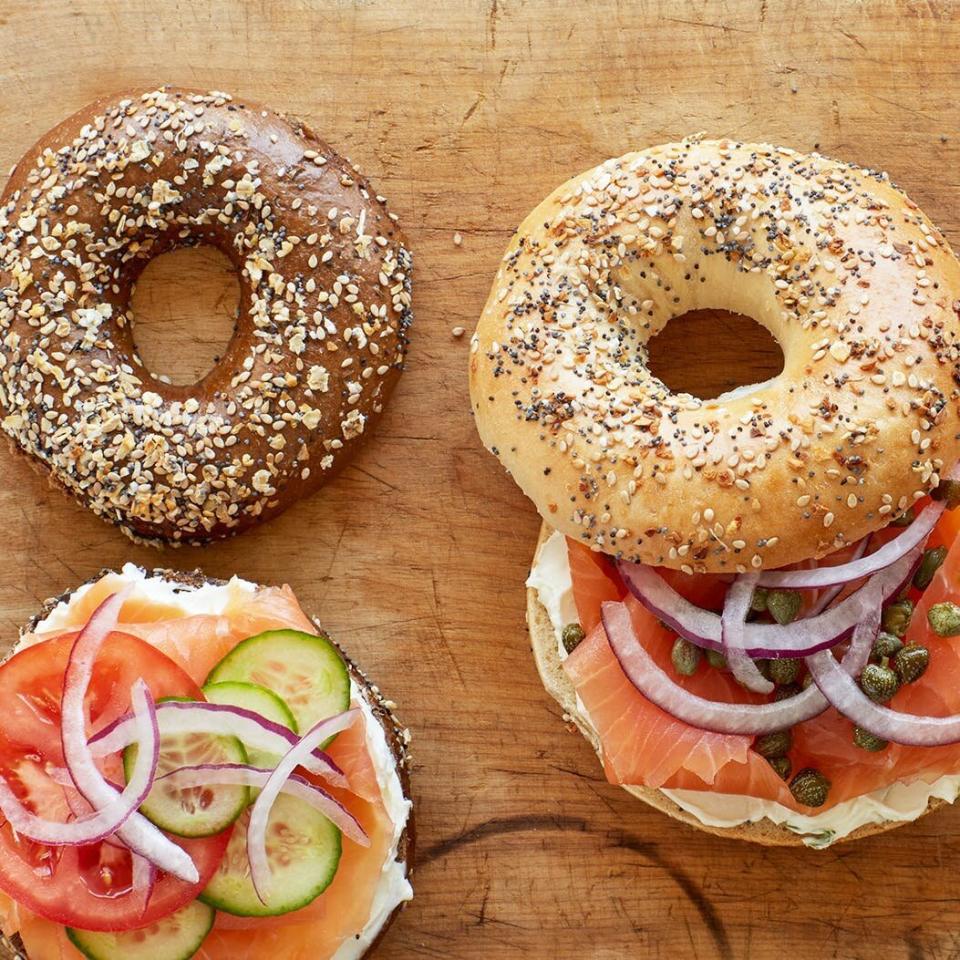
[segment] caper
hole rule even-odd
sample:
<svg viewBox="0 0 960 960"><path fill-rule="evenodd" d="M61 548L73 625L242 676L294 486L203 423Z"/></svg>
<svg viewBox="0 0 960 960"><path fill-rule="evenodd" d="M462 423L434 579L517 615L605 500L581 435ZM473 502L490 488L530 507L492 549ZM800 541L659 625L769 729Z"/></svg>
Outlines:
<svg viewBox="0 0 960 960"><path fill-rule="evenodd" d="M819 807L825 803L830 787L830 781L818 770L811 768L803 768L790 782L789 787L793 795L798 802L809 807Z"/></svg>
<svg viewBox="0 0 960 960"><path fill-rule="evenodd" d="M706 657L710 666L716 669L725 669L727 665L724 655L718 651L709 648L706 652Z"/></svg>
<svg viewBox="0 0 960 960"><path fill-rule="evenodd" d="M673 666L677 673L683 676L692 676L696 671L701 659L701 649L683 637L677 637L672 648L671 655Z"/></svg>
<svg viewBox="0 0 960 960"><path fill-rule="evenodd" d="M800 667L800 660L791 658L784 658L780 659L774 659L769 661L769 678L775 683L779 685L786 685L795 682L799 675Z"/></svg>
<svg viewBox="0 0 960 960"><path fill-rule="evenodd" d="M792 735L790 729L771 733L758 737L755 741L753 746L755 751L766 759L785 755L790 749L792 745Z"/></svg>
<svg viewBox="0 0 960 960"><path fill-rule="evenodd" d="M913 584L919 590L923 590L929 586L936 572L945 560L948 551L946 545L925 550L919 566L913 578Z"/></svg>
<svg viewBox="0 0 960 960"><path fill-rule="evenodd" d="M860 677L860 686L870 699L878 703L887 703L895 694L899 686L899 680L897 675L892 669L877 664L870 663L864 669Z"/></svg>
<svg viewBox="0 0 960 960"><path fill-rule="evenodd" d="M882 627L884 631L902 638L908 629L914 608L913 602L908 599L903 599L890 604L884 608L882 616Z"/></svg>
<svg viewBox="0 0 960 960"><path fill-rule="evenodd" d="M791 761L786 757L779 757L767 758L767 761L773 769L783 780L787 780L790 774L792 767Z"/></svg>
<svg viewBox="0 0 960 960"><path fill-rule="evenodd" d="M928 622L935 633L942 637L951 637L960 634L960 606L950 601L945 601L931 606L927 613Z"/></svg>
<svg viewBox="0 0 960 960"><path fill-rule="evenodd" d="M774 700L777 702L790 698L799 694L803 689L798 683L791 683L782 686L778 686L774 693Z"/></svg>
<svg viewBox="0 0 960 960"><path fill-rule="evenodd" d="M767 608L775 620L781 625L785 625L796 619L803 599L798 591L774 590L768 593L767 600Z"/></svg>
<svg viewBox="0 0 960 960"><path fill-rule="evenodd" d="M929 664L930 656L928 648L920 644L911 643L902 647L893 658L893 666L902 683L911 683L917 680L926 670Z"/></svg>
<svg viewBox="0 0 960 960"><path fill-rule="evenodd" d="M913 507L909 507L909 508L893 520L890 525L897 527L907 527L912 523L915 517L915 513Z"/></svg>
<svg viewBox="0 0 960 960"><path fill-rule="evenodd" d="M955 509L960 503L960 481L949 479L941 479L939 484L935 489L931 491L931 497L936 500L946 500L947 509Z"/></svg>
<svg viewBox="0 0 960 960"><path fill-rule="evenodd" d="M892 634L880 631L875 641L872 649L871 658L878 661L894 656L903 646L902 640L898 637Z"/></svg>
<svg viewBox="0 0 960 960"><path fill-rule="evenodd" d="M561 634L561 641L565 651L569 654L572 653L585 637L585 632L579 623L568 623L563 628Z"/></svg>
<svg viewBox="0 0 960 960"><path fill-rule="evenodd" d="M855 725L853 732L853 740L855 745L860 748L870 752L877 752L885 749L888 745L888 741L881 738Z"/></svg>
<svg viewBox="0 0 960 960"><path fill-rule="evenodd" d="M751 611L758 613L766 612L767 608L768 591L762 587L757 587L754 591L751 602Z"/></svg>

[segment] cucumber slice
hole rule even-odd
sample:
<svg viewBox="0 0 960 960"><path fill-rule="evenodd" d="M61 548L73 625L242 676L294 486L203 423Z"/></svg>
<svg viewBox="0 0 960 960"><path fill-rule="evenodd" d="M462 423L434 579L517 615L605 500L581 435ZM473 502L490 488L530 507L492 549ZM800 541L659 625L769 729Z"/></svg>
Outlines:
<svg viewBox="0 0 960 960"><path fill-rule="evenodd" d="M163 829L183 837L202 837L219 833L236 820L251 801L249 788L239 785L217 785L209 787L176 788L171 781L159 780L163 775L186 765L216 763L248 763L248 756L241 742L233 737L218 737L207 734L189 733L161 737L156 781L139 811ZM123 751L123 764L125 779L130 780L138 749L134 743Z"/></svg>
<svg viewBox="0 0 960 960"><path fill-rule="evenodd" d="M209 702L240 707L250 710L265 718L288 728L297 733L299 732L295 717L288 706L276 693L256 683L235 681L209 683L201 689Z"/></svg>
<svg viewBox="0 0 960 960"><path fill-rule="evenodd" d="M336 647L327 638L292 630L275 630L262 633L242 641L214 667L207 679L207 684L235 681L258 684L277 694L294 714L299 732L305 733L318 722L348 709L350 702L350 678L345 662Z"/></svg>
<svg viewBox="0 0 960 960"><path fill-rule="evenodd" d="M195 955L214 924L215 912L210 906L199 901L193 901L175 912L144 928L118 932L93 932L67 927L66 934L75 947L90 960L187 960Z"/></svg>
<svg viewBox="0 0 960 960"><path fill-rule="evenodd" d="M257 684L235 681L225 681L217 683L210 683L203 687L203 692L208 702L244 708L297 733L298 729L294 716L284 701L270 690ZM250 764L256 767L273 768L279 760L279 755L246 747Z"/></svg>
<svg viewBox="0 0 960 960"><path fill-rule="evenodd" d="M300 909L313 901L327 888L336 873L341 853L341 832L331 821L303 801L282 793L273 806L267 829L267 851L274 878L273 894L267 906L260 900L251 882L246 840L249 811L244 812L236 824L220 867L200 896L204 902L222 911L240 916L274 916Z"/></svg>

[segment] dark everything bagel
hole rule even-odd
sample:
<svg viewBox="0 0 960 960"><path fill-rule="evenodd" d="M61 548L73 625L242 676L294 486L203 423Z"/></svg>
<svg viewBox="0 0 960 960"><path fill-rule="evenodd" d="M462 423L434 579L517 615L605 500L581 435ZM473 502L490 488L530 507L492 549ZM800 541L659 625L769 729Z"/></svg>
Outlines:
<svg viewBox="0 0 960 960"><path fill-rule="evenodd" d="M346 462L381 410L402 368L410 313L410 257L394 216L362 175L300 122L223 94L164 88L99 100L49 132L15 167L0 201L0 398L6 410L2 428L57 484L134 536L160 541L200 542L228 536L280 511L317 488ZM236 333L218 365L198 385L174 386L149 373L136 353L129 302L134 282L150 259L174 247L202 243L214 245L231 257L242 288Z"/></svg>

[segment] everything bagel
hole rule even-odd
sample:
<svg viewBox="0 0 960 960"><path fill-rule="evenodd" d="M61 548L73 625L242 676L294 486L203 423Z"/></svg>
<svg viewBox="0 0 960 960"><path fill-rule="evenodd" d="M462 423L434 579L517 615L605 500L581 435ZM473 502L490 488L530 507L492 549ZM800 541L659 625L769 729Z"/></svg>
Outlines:
<svg viewBox="0 0 960 960"><path fill-rule="evenodd" d="M342 468L381 410L403 366L410 312L410 257L400 231L384 200L353 167L299 122L223 94L163 88L95 102L44 136L14 169L0 202L0 399L7 411L2 428L58 485L132 535L160 541L199 542L224 537L279 512ZM196 386L172 386L143 368L131 334L130 291L147 261L177 245L212 244L232 258L242 293L236 333L219 364Z"/></svg>
<svg viewBox="0 0 960 960"><path fill-rule="evenodd" d="M692 572L745 572L823 556L883 526L931 489L960 453L958 422L960 264L925 215L881 173L774 146L692 138L608 161L560 186L526 218L509 246L471 344L471 398L479 432L552 527L605 553ZM746 314L766 326L784 351L784 372L769 381L707 401L671 392L647 367L647 344L673 316L707 306Z"/></svg>

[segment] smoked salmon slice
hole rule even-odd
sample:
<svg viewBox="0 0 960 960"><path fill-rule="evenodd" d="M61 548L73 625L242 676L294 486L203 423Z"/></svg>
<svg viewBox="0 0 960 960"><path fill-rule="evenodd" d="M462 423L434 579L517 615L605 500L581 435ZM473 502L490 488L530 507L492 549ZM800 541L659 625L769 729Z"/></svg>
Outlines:
<svg viewBox="0 0 960 960"><path fill-rule="evenodd" d="M600 609L602 602L609 600L614 601L622 599L626 592L616 573L613 563L606 555L591 550L586 546L567 537L568 560L571 570L574 600L581 626L589 633L600 623Z"/></svg>
<svg viewBox="0 0 960 960"><path fill-rule="evenodd" d="M698 730L672 717L638 693L624 674L607 641L602 625L597 625L564 662L564 667L582 700L604 746L604 762L608 777L614 782L660 787L683 768L710 784L726 763L746 763L752 740L748 737L729 737ZM660 661L665 648L668 660L672 639L651 615L631 598L626 598L634 623L648 650ZM712 670L713 676L703 678L704 684L722 696L725 683L723 674ZM710 669L701 664L698 673Z"/></svg>

